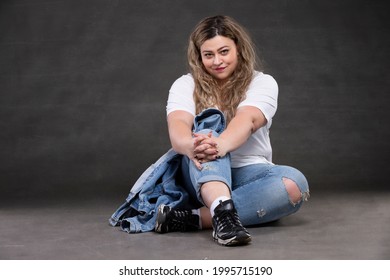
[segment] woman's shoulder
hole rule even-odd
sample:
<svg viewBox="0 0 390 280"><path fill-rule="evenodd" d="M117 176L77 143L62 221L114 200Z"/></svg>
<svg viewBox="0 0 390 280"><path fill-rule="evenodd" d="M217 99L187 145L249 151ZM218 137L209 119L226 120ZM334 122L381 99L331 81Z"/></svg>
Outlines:
<svg viewBox="0 0 390 280"><path fill-rule="evenodd" d="M177 79L175 81L172 85L169 91L171 95L178 95L182 96L185 95L192 96L195 86L195 84L193 78L191 74L185 74L187 75L183 75Z"/></svg>
<svg viewBox="0 0 390 280"><path fill-rule="evenodd" d="M277 88L277 83L273 76L269 74L263 73L265 72L256 71L254 72L254 76L252 82L252 83L256 84L260 84L261 83L263 85L276 86Z"/></svg>
<svg viewBox="0 0 390 280"><path fill-rule="evenodd" d="M193 76L189 73L184 75L183 75L176 79L174 83L173 82L173 86L192 86L194 85L194 81Z"/></svg>

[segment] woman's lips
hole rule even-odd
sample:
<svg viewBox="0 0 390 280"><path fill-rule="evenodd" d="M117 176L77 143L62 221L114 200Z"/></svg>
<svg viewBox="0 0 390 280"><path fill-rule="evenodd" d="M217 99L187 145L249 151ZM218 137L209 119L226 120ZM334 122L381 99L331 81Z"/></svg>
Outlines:
<svg viewBox="0 0 390 280"><path fill-rule="evenodd" d="M215 71L219 72L223 72L224 71L226 67L217 67L219 68L215 68Z"/></svg>

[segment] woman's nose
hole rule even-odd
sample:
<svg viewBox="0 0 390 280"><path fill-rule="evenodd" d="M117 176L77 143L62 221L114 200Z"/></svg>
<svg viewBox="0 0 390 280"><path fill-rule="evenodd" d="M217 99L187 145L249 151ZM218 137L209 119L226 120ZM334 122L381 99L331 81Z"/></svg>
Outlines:
<svg viewBox="0 0 390 280"><path fill-rule="evenodd" d="M221 58L219 57L221 56L215 55L214 58L214 62L213 60L214 65L220 65L222 62Z"/></svg>

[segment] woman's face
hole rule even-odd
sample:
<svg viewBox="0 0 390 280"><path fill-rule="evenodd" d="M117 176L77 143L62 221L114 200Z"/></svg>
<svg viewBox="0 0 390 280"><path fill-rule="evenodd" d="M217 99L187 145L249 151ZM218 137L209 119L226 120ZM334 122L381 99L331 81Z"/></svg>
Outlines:
<svg viewBox="0 0 390 280"><path fill-rule="evenodd" d="M215 78L221 82L223 82L230 77L236 68L238 63L238 57L237 48L235 42L229 38L219 35L205 41L200 48L202 62L207 72Z"/></svg>

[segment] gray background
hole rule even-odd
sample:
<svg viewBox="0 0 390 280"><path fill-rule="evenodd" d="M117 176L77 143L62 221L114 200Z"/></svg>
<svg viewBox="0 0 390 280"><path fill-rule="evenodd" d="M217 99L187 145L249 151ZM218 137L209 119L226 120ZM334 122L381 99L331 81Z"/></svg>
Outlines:
<svg viewBox="0 0 390 280"><path fill-rule="evenodd" d="M390 138L389 127L389 30L387 1L350 0L344 1L209 1L161 1L141 0L133 1L105 0L82 1L2 0L0 4L0 191L2 201L61 198L125 197L131 186L141 173L170 147L165 118L165 107L168 91L174 80L187 72L185 53L188 35L199 20L209 15L226 14L235 18L247 28L256 42L267 72L275 77L280 87L279 107L271 132L275 163L295 166L307 176L313 193L322 191L388 190Z"/></svg>

